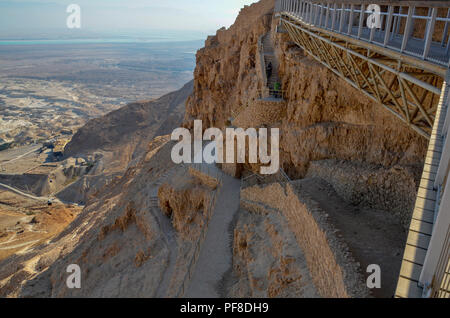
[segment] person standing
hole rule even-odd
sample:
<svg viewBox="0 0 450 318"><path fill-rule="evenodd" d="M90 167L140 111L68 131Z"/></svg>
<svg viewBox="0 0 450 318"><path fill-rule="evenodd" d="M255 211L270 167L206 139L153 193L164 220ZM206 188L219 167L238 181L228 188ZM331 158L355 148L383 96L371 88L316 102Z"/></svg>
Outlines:
<svg viewBox="0 0 450 318"><path fill-rule="evenodd" d="M270 77L271 77L273 69L272 63L270 61L268 65L267 64L266 73L267 79L268 81Z"/></svg>

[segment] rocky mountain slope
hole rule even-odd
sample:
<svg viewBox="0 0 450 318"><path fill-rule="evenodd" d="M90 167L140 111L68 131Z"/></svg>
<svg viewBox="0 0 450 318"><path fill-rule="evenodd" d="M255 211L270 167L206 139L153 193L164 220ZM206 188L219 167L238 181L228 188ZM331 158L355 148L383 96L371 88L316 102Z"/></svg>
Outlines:
<svg viewBox="0 0 450 318"><path fill-rule="evenodd" d="M193 83L189 82L179 90L168 94L156 100L132 103L118 110L112 112L102 117L91 120L77 132L65 148L65 157L84 158L93 165L90 173L79 180L58 194L58 198L71 202L86 202L90 196L115 178L121 176L129 166L136 165L140 159L146 152L148 143L155 137L171 133L173 129L181 126L184 113L185 101L192 91Z"/></svg>
<svg viewBox="0 0 450 318"><path fill-rule="evenodd" d="M208 216L214 217L214 199L222 189L219 181L212 186L208 176L187 167L174 165L169 155L173 144L167 135L179 122L186 97L184 126L192 128L194 119L203 119L203 126L225 128L233 120L251 125L258 110L259 97L264 86L258 52L258 40L269 32L279 64L279 75L285 95L284 110L275 114L271 123L269 114L264 119L264 126L280 127L282 167L293 180L307 177L306 182L278 183L240 188L239 208L230 212L234 217L229 229L229 266L220 283L212 286L218 295L234 297L365 297L371 295L364 283L365 263L372 264L375 256L364 252L354 238L357 222L369 228L371 216L376 216L377 224L373 231L374 235L383 237L383 226L387 224L393 235L384 237L383 244L389 247L385 270L395 273L400 260L397 245L405 239L403 230L412 208L420 168L423 163L427 142L375 103L369 100L309 57L284 34L275 33L277 21L273 17L274 0L263 0L242 9L234 25L208 38L203 49L198 51L194 80L180 91L152 102L134 104L89 123L76 134L66 149L66 155L93 159L95 163L91 174L69 194L80 193L88 197L86 207L70 226L54 240L24 255L17 255L0 263L0 296L57 297L71 296L138 297L181 296L187 288L195 270L200 244L208 228ZM84 283L82 290L68 290L65 284L66 268L70 264L80 264ZM377 296L390 297L394 283L390 282ZM89 178L94 178L92 191L81 190L90 183ZM357 214L355 221L348 226L345 221ZM253 166L243 165L240 170L253 170ZM215 253L214 248L209 248L202 253ZM386 201L395 208L389 211ZM382 249L378 244L373 250Z"/></svg>
<svg viewBox="0 0 450 318"><path fill-rule="evenodd" d="M204 47L197 54L193 94L189 97L186 107L185 126L192 127L192 119L199 118L215 127L225 128L229 120L247 127L258 127L261 121L255 109L268 109L264 102L258 101L263 84L259 62L258 39L267 33L272 37L275 53L279 62L279 75L284 93L283 110L265 116L272 116L272 121L264 120L264 124L280 128L280 161L283 168L292 179L305 178L312 163L325 160L334 160L339 165L357 165L362 169L373 170L376 166L380 170L372 175L377 189L388 202L396 201L394 211L403 220L409 220L417 186L427 147L427 141L376 103L372 101L310 57L285 34L276 32L277 19L272 17L274 0L263 0L252 6L243 9L235 24L227 30L220 29L215 36L208 38ZM393 185L385 171L391 169L405 182ZM343 187L356 188L356 178L348 176ZM315 164L314 174L323 176L327 173ZM371 206L383 206L382 198Z"/></svg>

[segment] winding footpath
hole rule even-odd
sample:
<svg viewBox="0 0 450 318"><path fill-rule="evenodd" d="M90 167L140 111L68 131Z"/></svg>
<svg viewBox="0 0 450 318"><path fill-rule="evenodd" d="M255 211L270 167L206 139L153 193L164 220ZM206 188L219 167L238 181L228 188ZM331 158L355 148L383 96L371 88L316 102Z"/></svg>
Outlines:
<svg viewBox="0 0 450 318"><path fill-rule="evenodd" d="M199 257L191 280L187 291L184 296L188 298L217 298L221 296L219 291L220 283L224 275L232 267L232 253L229 229L230 225L239 209L240 193L240 180L224 174L219 168L214 167L223 175L223 183L217 198L216 204L210 221L205 240L202 245Z"/></svg>

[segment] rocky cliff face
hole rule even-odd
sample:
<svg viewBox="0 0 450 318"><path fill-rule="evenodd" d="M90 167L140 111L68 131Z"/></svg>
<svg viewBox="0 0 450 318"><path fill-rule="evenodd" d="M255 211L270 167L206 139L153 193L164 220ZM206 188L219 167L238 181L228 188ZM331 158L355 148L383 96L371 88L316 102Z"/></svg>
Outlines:
<svg viewBox="0 0 450 318"><path fill-rule="evenodd" d="M205 47L197 53L197 66L195 70L194 91L188 100L186 108L185 126L192 126L192 119L203 119L209 126L224 127L233 110L239 109L258 98L260 90L263 86L257 53L258 47L258 38L268 32L272 32L276 54L280 63L279 72L283 90L286 90L286 110L282 120L281 135L282 161L284 167L292 177L304 177L311 161L330 159L354 160L376 164L388 167L397 165L421 167L428 142L380 106L340 79L330 71L305 54L303 50L292 42L287 34L278 34L274 31L277 21L272 18L274 0L264 0L242 10L235 24L228 30L221 29L206 41Z"/></svg>
<svg viewBox="0 0 450 318"><path fill-rule="evenodd" d="M202 119L205 126L223 127L231 115L232 111L241 107L257 97L258 92L262 87L258 74L257 42L260 36L268 32L271 26L271 18L275 0L263 0L257 3L242 9L234 24L228 30L224 29L218 30L216 35L208 38L205 43L205 47L198 51L196 68L194 74L194 91L187 101L186 108L185 125L191 128L193 119Z"/></svg>
<svg viewBox="0 0 450 318"><path fill-rule="evenodd" d="M186 99L192 93L193 85L192 80L179 90L163 96L155 100L131 103L102 117L91 120L77 132L65 148L65 157L85 158L92 166L88 174L58 194L58 198L70 202L86 203L90 198L115 178L120 178L128 167L136 165L146 153L148 143L158 136L169 134L176 128L182 126Z"/></svg>
<svg viewBox="0 0 450 318"><path fill-rule="evenodd" d="M279 75L282 87L286 92L282 111L278 111L272 122L272 126L280 127L280 164L292 179L305 178L312 163L331 159L373 169L374 165L387 170L405 171L401 177L407 179L406 188L401 190L403 197L399 209L409 211L402 218L408 219L414 200L417 183L423 164L428 142L378 104L369 99L305 53L302 49L292 42L287 34L276 33L277 19L272 16L274 1L264 0L242 10L235 24L228 30L219 30L216 35L207 40L204 48L198 52L193 94L189 97L186 107L185 125L191 128L193 119L202 119L206 125L224 128L230 120L236 125L242 124L243 128L252 127L252 118L254 118L253 127L258 128L262 121L254 113L263 84L260 63L258 56L258 37L270 32L274 45L275 54L279 63ZM395 191L391 191L393 197L387 201L395 200ZM270 126L266 118L264 124ZM389 188L385 189L389 198ZM267 112L266 117L271 115Z"/></svg>

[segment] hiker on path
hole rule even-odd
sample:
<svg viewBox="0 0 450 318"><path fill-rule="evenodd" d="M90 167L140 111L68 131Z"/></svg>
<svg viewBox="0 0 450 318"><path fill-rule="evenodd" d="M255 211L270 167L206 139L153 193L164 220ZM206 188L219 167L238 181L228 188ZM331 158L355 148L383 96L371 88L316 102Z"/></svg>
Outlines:
<svg viewBox="0 0 450 318"><path fill-rule="evenodd" d="M270 61L269 63L266 70L267 79L269 79L271 77L273 69L272 63Z"/></svg>

